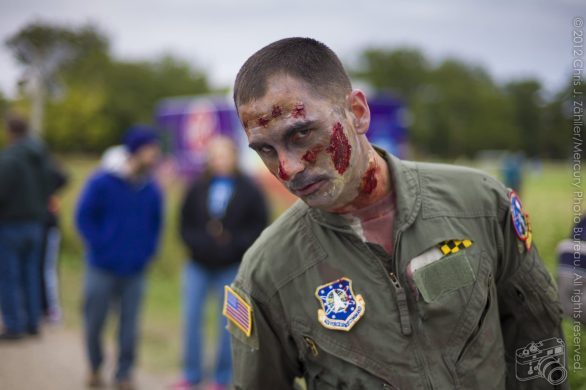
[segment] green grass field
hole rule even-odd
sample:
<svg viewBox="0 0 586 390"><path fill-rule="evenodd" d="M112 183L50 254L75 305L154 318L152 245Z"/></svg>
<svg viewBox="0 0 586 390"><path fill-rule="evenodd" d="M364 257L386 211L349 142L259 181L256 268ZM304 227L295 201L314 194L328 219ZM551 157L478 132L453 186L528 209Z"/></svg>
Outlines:
<svg viewBox="0 0 586 390"><path fill-rule="evenodd" d="M185 253L178 239L177 228L177 211L183 189L180 183L173 183L166 188L166 223L161 251L151 270L142 329L141 361L149 370L161 372L178 372L179 368L181 339L180 282L181 267L185 258ZM525 185L521 198L531 217L535 239L543 259L551 273L555 276L557 243L569 235L572 216L571 203L572 199L571 174L569 164L545 164L541 171L530 173L526 176ZM83 264L82 247L73 225L73 210L81 187L98 162L94 159L75 157L68 157L62 160L71 177L70 184L62 195L62 224L64 239L61 263L62 295L67 327L79 328L80 319L79 315L83 274ZM586 387L586 370L574 371L571 368L569 374L573 389L581 389ZM214 326L214 312L217 301L213 301L208 307L207 336L215 339ZM581 352L586 349L586 331L581 329ZM572 334L571 323L565 320L564 327L567 336ZM573 358L573 352L569 346L573 343L568 341L569 360Z"/></svg>

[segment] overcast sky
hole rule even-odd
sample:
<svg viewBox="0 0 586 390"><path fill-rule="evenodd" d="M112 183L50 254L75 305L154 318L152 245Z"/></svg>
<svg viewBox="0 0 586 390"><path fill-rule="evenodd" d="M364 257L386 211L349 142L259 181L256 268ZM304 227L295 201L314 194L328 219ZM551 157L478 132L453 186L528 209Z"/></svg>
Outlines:
<svg viewBox="0 0 586 390"><path fill-rule="evenodd" d="M421 49L433 60L454 56L483 66L500 81L523 77L538 77L550 91L559 88L571 71L571 41L572 17L586 16L586 6L583 0L546 1L542 0L495 0L491 1L435 0L404 1L390 0L337 1L329 0L108 0L91 1L67 0L0 0L0 90L5 94L14 94L16 80L21 72L3 43L25 24L37 19L79 25L89 21L95 23L109 36L115 55L120 58L143 59L166 53L176 55L204 68L215 86L230 86L240 66L254 51L279 38L290 36L310 36L327 43L347 64L355 61L359 52L366 47L384 47L413 46Z"/></svg>

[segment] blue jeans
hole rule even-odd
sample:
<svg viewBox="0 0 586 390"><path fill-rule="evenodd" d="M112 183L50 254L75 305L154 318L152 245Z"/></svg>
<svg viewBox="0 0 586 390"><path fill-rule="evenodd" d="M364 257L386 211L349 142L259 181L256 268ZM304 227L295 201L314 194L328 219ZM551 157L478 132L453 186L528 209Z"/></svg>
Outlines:
<svg viewBox="0 0 586 390"><path fill-rule="evenodd" d="M226 328L226 318L221 314L224 294L224 286L230 284L235 277L238 269L238 264L230 267L218 270L210 270L190 260L184 267L183 278L183 297L184 343L183 363L184 377L188 382L197 384L203 381L202 356L202 334L205 302L209 291L213 291L220 299L217 324L219 340L219 344L214 376L216 384L227 385L231 382L231 361L230 336Z"/></svg>
<svg viewBox="0 0 586 390"><path fill-rule="evenodd" d="M99 371L103 361L103 355L101 337L110 306L114 305L119 314L118 333L118 355L117 370L115 376L117 380L129 379L135 361L136 347L138 336L138 322L145 283L145 278L143 273L125 277L118 276L103 270L88 266L86 273L83 310L85 338L86 348L92 371Z"/></svg>
<svg viewBox="0 0 586 390"><path fill-rule="evenodd" d="M42 239L42 224L35 222L0 223L0 305L2 310L3 320L6 332L18 334L37 331L41 314L40 267Z"/></svg>

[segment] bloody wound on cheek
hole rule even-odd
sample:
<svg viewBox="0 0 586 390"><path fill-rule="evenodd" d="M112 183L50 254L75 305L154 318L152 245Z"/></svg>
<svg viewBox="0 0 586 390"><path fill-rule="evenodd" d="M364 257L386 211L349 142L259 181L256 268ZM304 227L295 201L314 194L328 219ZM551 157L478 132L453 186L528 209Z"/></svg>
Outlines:
<svg viewBox="0 0 586 390"><path fill-rule="evenodd" d="M343 174L348 168L351 154L351 147L346 136L343 131L343 126L338 122L334 125L329 147L325 150L331 154L334 165L339 174Z"/></svg>
<svg viewBox="0 0 586 390"><path fill-rule="evenodd" d="M282 180L286 181L290 178L288 174L285 170L283 166L281 161L279 162L278 173L278 177Z"/></svg>

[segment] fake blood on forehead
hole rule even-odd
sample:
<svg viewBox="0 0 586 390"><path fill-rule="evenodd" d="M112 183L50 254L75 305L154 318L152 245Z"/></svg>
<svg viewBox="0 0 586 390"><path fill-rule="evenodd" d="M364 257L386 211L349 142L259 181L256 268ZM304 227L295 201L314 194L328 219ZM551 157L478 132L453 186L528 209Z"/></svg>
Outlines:
<svg viewBox="0 0 586 390"><path fill-rule="evenodd" d="M270 119L266 116L260 116L257 121L259 126L266 127L270 121Z"/></svg>
<svg viewBox="0 0 586 390"><path fill-rule="evenodd" d="M286 181L289 180L290 176L289 175L285 170L283 166L281 161L279 162L278 173L278 177L282 180Z"/></svg>
<svg viewBox="0 0 586 390"><path fill-rule="evenodd" d="M272 118L276 118L282 115L282 111L281 107L277 105L273 105L271 113Z"/></svg>
<svg viewBox="0 0 586 390"><path fill-rule="evenodd" d="M335 167L339 174L343 174L348 168L351 154L351 146L348 141L348 139L344 133L342 124L338 122L334 126L330 140L330 144L326 150L331 156Z"/></svg>
<svg viewBox="0 0 586 390"><path fill-rule="evenodd" d="M293 108L291 112L291 116L294 118L305 117L305 108L303 103L301 102L299 103L297 103Z"/></svg>

